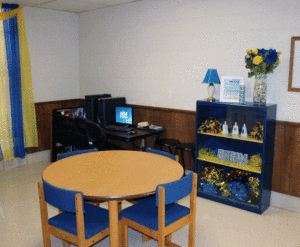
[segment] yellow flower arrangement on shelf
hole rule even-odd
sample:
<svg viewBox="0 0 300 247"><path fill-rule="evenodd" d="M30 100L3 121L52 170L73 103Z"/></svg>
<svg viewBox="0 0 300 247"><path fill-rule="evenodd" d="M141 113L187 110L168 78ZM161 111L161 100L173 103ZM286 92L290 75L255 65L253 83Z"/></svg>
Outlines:
<svg viewBox="0 0 300 247"><path fill-rule="evenodd" d="M249 134L249 136L257 140L263 141L264 129L264 121L262 120L258 122L257 122L255 126L254 126L252 131Z"/></svg>
<svg viewBox="0 0 300 247"><path fill-rule="evenodd" d="M247 54L245 57L246 68L250 70L251 71L247 73L249 78L256 75L273 73L273 71L277 68L280 63L279 55L282 54L281 51L277 52L276 49L271 49L267 50L263 49L257 49L255 50L247 50Z"/></svg>
<svg viewBox="0 0 300 247"><path fill-rule="evenodd" d="M222 125L220 121L221 120L215 119L210 118L206 120L205 120L198 129L198 132L205 133L218 134L222 133Z"/></svg>

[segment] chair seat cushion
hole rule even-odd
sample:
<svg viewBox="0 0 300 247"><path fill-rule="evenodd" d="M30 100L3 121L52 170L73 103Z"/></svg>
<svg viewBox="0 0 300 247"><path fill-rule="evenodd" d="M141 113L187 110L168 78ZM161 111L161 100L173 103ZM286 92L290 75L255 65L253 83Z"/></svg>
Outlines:
<svg viewBox="0 0 300 247"><path fill-rule="evenodd" d="M88 203L84 203L85 215L84 213L85 231L85 238L88 239L109 227L109 219L108 210ZM63 212L49 219L49 224L60 229L70 233L77 236L76 215L73 213Z"/></svg>
<svg viewBox="0 0 300 247"><path fill-rule="evenodd" d="M141 202L123 210L120 215L137 223L144 226L156 231L158 230L158 207L155 206L155 197L151 204L149 199L148 201ZM165 206L165 225L166 227L177 221L182 218L189 214L190 209L184 206L174 203Z"/></svg>

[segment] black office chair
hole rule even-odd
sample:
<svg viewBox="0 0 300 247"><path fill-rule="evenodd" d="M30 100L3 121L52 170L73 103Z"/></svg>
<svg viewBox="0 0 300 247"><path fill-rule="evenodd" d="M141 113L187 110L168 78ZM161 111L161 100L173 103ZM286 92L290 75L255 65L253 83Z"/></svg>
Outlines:
<svg viewBox="0 0 300 247"><path fill-rule="evenodd" d="M163 151L165 151L165 148L167 148L169 153L171 154L175 154L172 150L172 148L175 149L177 144L181 143L180 142L180 141L176 139L164 138L158 138L156 141L155 146L159 149Z"/></svg>
<svg viewBox="0 0 300 247"><path fill-rule="evenodd" d="M75 147L79 149L91 149L96 148L99 150L103 150L104 147L106 143L106 136L104 131L100 125L93 122L87 119L81 118L75 118L76 128L76 138Z"/></svg>
<svg viewBox="0 0 300 247"><path fill-rule="evenodd" d="M87 135L89 146L97 148L99 150L103 150L107 142L106 135L103 129L100 125L86 119L86 127Z"/></svg>
<svg viewBox="0 0 300 247"><path fill-rule="evenodd" d="M195 165L195 143L180 143L176 145L175 154L176 155L178 150L179 152L180 150L180 157L179 164L180 162L183 166L185 172L186 167L184 158L184 154L185 152L190 153L193 159Z"/></svg>
<svg viewBox="0 0 300 247"><path fill-rule="evenodd" d="M59 143L64 147L73 146L74 143L76 139L76 126L74 121L75 120L70 117L61 115L57 115L54 119L54 137L53 139L57 142L55 143Z"/></svg>

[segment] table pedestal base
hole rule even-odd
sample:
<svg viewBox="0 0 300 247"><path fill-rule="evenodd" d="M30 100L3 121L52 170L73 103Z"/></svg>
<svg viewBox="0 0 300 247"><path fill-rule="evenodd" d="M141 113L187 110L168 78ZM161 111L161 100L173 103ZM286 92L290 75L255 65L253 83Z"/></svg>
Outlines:
<svg viewBox="0 0 300 247"><path fill-rule="evenodd" d="M110 247L118 247L119 245L119 228L118 223L119 225L118 216L118 201L110 200L112 201L108 201L109 211L109 216L110 234Z"/></svg>

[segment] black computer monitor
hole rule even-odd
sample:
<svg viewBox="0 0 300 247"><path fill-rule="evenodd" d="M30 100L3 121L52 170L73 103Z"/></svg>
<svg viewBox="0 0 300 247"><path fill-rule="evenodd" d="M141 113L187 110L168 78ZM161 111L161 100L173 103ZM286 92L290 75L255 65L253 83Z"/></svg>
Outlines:
<svg viewBox="0 0 300 247"><path fill-rule="evenodd" d="M132 125L133 123L133 108L128 106L116 106L116 111L115 109L116 115L115 114L116 119L115 120L117 124L125 124Z"/></svg>

